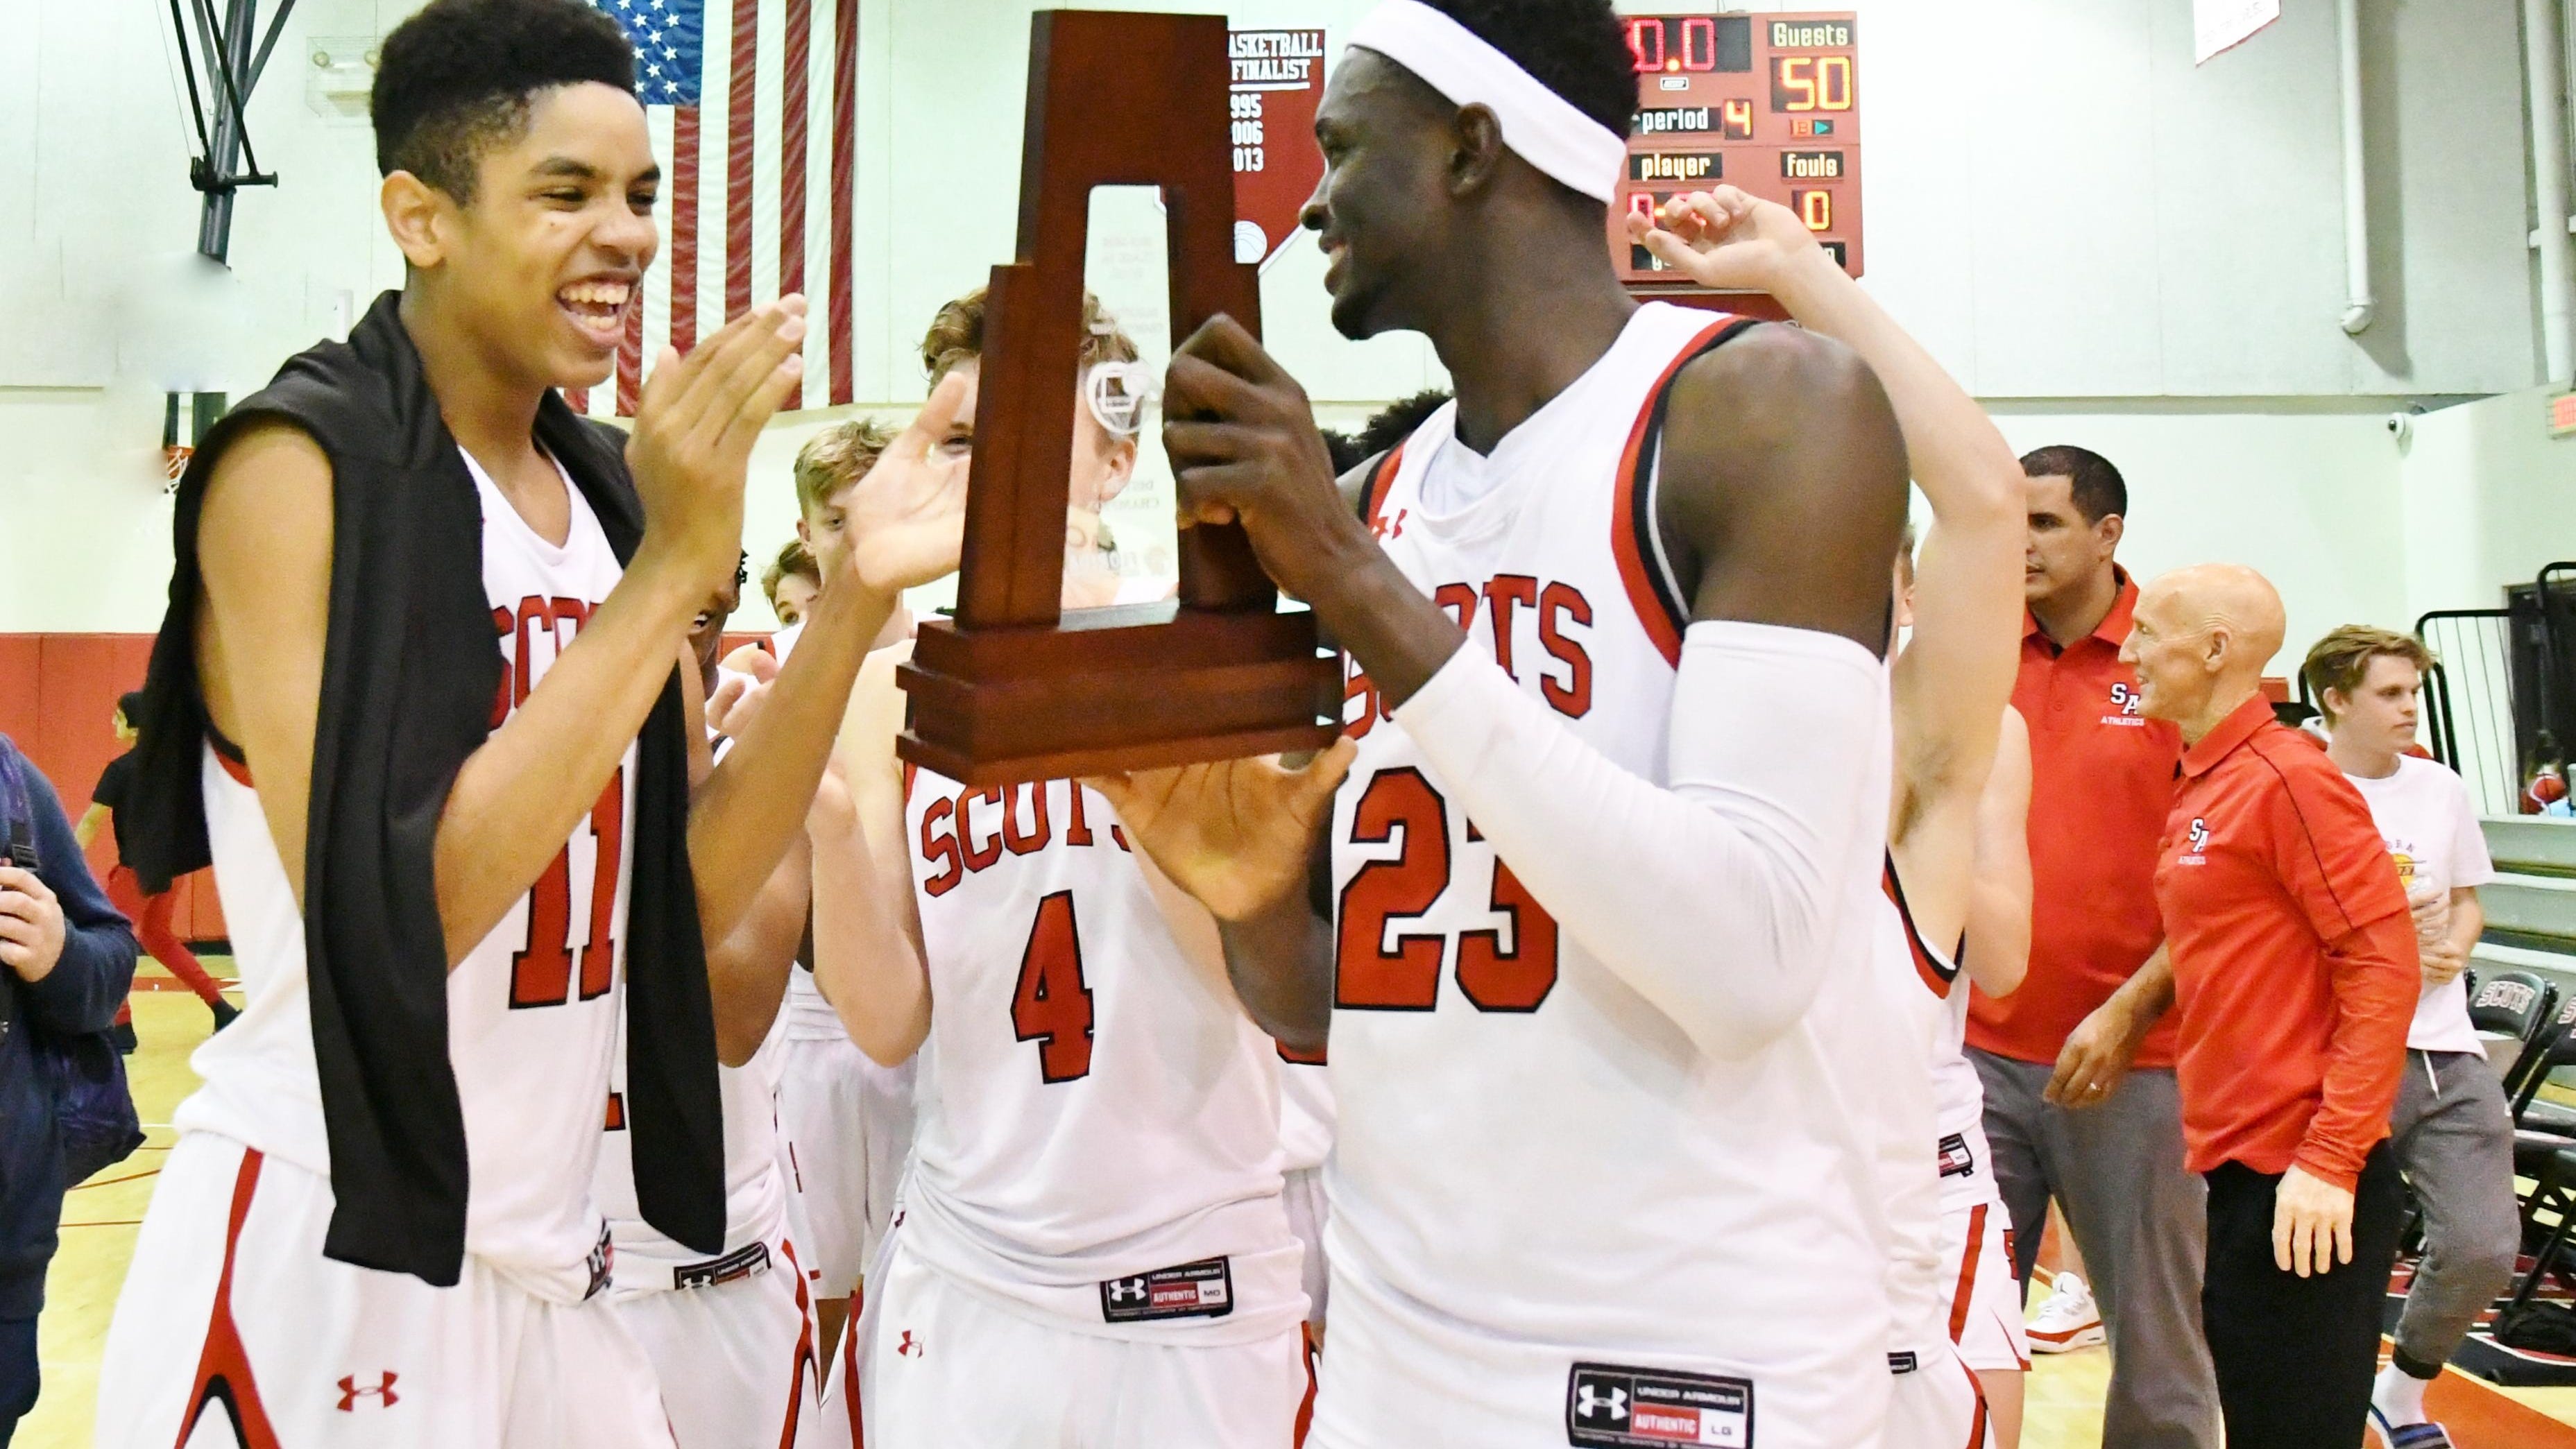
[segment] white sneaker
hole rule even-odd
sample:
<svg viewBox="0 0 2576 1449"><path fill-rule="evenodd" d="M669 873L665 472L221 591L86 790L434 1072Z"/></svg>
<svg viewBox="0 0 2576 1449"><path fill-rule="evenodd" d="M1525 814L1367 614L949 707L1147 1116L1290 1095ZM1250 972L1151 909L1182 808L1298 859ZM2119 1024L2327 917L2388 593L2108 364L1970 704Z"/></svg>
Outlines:
<svg viewBox="0 0 2576 1449"><path fill-rule="evenodd" d="M2071 1273L2058 1273L2053 1280L2051 1294L2025 1328L2032 1353L2058 1354L2099 1346L2108 1341L2094 1297L2080 1277Z"/></svg>

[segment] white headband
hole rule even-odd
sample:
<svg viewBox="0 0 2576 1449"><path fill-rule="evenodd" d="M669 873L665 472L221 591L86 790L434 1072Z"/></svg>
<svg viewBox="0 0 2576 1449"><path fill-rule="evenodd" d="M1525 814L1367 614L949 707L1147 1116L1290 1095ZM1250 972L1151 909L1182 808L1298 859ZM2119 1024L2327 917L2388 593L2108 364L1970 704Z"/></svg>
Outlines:
<svg viewBox="0 0 2576 1449"><path fill-rule="evenodd" d="M1376 51L1411 71L1455 105L1485 105L1498 119L1506 146L1538 170L1571 189L1609 204L1625 167L1626 139L1589 117L1453 18L1416 0L1382 0L1350 33L1348 46Z"/></svg>

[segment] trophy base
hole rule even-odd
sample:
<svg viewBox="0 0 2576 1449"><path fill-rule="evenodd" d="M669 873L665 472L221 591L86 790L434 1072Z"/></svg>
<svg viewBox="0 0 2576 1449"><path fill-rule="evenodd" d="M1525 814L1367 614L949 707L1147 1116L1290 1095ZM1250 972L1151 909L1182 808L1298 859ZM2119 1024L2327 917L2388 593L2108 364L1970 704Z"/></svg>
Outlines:
<svg viewBox="0 0 2576 1449"><path fill-rule="evenodd" d="M975 789L1261 754L1326 748L1339 732L1342 669L1333 655L1320 653L1311 613L1216 613L1165 602L1066 613L1057 626L967 630L946 619L924 623L911 661L898 670L898 685L908 694L907 727L896 743L899 758Z"/></svg>

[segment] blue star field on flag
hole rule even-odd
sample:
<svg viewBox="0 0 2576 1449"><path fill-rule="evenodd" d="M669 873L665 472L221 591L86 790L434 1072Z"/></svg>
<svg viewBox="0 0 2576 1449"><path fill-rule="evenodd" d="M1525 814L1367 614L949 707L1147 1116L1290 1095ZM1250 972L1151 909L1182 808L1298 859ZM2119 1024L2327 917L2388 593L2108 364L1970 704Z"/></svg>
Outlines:
<svg viewBox="0 0 2576 1449"><path fill-rule="evenodd" d="M596 6L615 18L637 51L638 100L649 106L694 106L700 103L705 34L704 0L595 0Z"/></svg>

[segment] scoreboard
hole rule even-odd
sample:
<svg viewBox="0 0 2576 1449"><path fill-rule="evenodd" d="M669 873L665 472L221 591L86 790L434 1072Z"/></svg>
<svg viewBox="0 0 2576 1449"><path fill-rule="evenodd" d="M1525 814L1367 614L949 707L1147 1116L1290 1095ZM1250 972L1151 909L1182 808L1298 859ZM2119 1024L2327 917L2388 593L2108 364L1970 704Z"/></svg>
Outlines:
<svg viewBox="0 0 2576 1449"><path fill-rule="evenodd" d="M1622 280L1641 295L1668 295L1702 290L1626 238L1625 217L1724 183L1786 205L1801 218L1849 275L1861 275L1860 91L1854 14L1835 13L1638 15L1622 17L1638 83L1638 107L1628 142L1626 169L1610 218L1611 243Z"/></svg>

